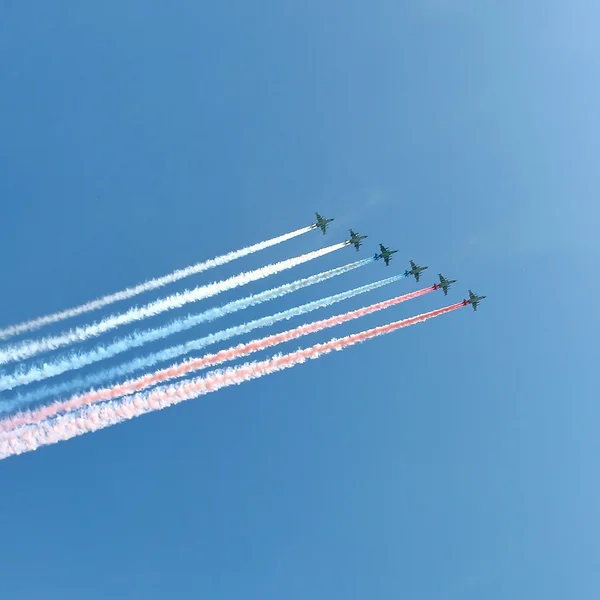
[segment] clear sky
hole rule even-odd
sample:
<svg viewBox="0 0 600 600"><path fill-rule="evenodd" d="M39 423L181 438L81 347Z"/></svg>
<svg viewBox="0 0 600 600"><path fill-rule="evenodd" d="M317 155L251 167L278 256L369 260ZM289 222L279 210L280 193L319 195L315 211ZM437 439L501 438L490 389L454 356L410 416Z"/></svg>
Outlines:
<svg viewBox="0 0 600 600"><path fill-rule="evenodd" d="M315 210L337 218L326 237L316 232L169 288L171 292L342 240L350 226L369 235L361 255L349 249L202 304L206 307L373 253L380 241L400 250L388 269L379 263L248 312L253 318L401 271L410 258L431 266L423 280L430 285L438 271L459 281L446 300L440 292L302 342L302 346L458 301L471 289L488 297L476 312L464 310L317 361L77 439L0 462L0 597L18 600L209 598L215 600L368 598L425 600L596 599L600 596L600 536L598 362L598 282L600 47L597 34L598 8L592 0L492 0L207 2L122 0L91 3L4 0L0 7L0 256L2 275L0 327L58 310L310 223ZM317 318L417 288L415 282L406 282L317 314ZM177 338L184 339L244 320L240 314Z"/></svg>

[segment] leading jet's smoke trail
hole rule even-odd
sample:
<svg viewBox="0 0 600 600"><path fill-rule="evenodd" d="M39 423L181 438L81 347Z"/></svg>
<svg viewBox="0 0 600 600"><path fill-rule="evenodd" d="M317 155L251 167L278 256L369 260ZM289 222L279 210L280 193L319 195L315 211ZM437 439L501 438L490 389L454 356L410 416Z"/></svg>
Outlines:
<svg viewBox="0 0 600 600"><path fill-rule="evenodd" d="M115 302L131 298L141 293L159 288L187 277L227 263L299 236L312 230L313 226L309 226L226 254L176 271L168 275L150 280L146 282L113 294L105 296L74 308L58 312L31 320L18 325L8 327L0 330L0 339L6 339L19 334L38 329L44 326L99 309Z"/></svg>
<svg viewBox="0 0 600 600"><path fill-rule="evenodd" d="M43 338L36 340L27 340L19 344L0 350L0 364L7 363L28 358L40 353L57 349L70 344L84 341L121 326L154 316L163 312L181 307L188 303L204 299L297 266L340 249L346 246L346 241L299 256L276 263L248 272L233 276L225 280L198 287L157 300L142 307L134 307L124 313L109 316L101 321L87 326L74 328L60 335Z"/></svg>
<svg viewBox="0 0 600 600"><path fill-rule="evenodd" d="M224 316L285 295L345 273L368 264L374 261L373 257L364 259L261 292L208 310L202 313L176 320L162 327L134 333L108 345L99 347L87 352L68 355L41 366L35 366L0 377L0 390L5 390L62 374L67 371L81 368L151 342L156 341L206 322L212 321ZM80 388L85 385L92 386L114 377L119 377L141 368L146 368L162 360L172 359L167 355L165 359L158 357L155 362L148 361L148 357L136 359L123 365L81 378L74 379L19 395L12 399L0 403L0 413L7 412L31 402L37 401L49 395L61 395Z"/></svg>
<svg viewBox="0 0 600 600"><path fill-rule="evenodd" d="M61 413L65 413L89 405L127 395L169 380L182 377L192 372L241 358L258 351L342 324L391 307L401 303L424 295L436 289L432 286L336 316L299 326L290 330L246 343L199 358L191 359L177 365L127 381L119 385L74 396L67 401L58 401L46 406L19 414L0 421L0 431L8 431L25 424L37 423ZM389 279L403 278L404 274ZM372 284L368 287L381 287ZM352 290L356 296L358 290ZM361 292L368 291L358 288Z"/></svg>
<svg viewBox="0 0 600 600"><path fill-rule="evenodd" d="M35 426L21 428L0 437L0 459L36 449L41 446L63 441L125 421L155 410L160 410L172 405L215 391L227 386L235 385L295 366L333 351L338 351L365 341L461 308L465 305L460 302L443 308L337 339L284 355L277 355L265 361L250 363L211 373L207 376L185 381L179 384L161 387L127 397L120 401L111 401L91 406L80 411L51 419Z"/></svg>

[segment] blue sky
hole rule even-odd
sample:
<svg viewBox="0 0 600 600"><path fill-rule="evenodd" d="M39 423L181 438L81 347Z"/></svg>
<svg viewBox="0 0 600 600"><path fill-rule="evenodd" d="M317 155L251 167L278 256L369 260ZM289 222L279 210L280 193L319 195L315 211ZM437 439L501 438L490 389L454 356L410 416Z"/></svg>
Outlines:
<svg viewBox="0 0 600 600"><path fill-rule="evenodd" d="M599 106L597 8L591 1L476 2L472 0L425 0L412 7L384 1L170 3L130 1L91 3L4 2L0 10L0 258L3 273L1 327L67 307L309 223L315 210L337 218L326 238L316 232L169 288L173 291L249 269L343 239L349 226L368 234L364 256L380 241L400 249L389 269L377 264L246 313L253 318L404 270L409 258L430 266L426 283L439 271L458 280L447 301L461 300L469 286L488 297L475 314L469 308L312 363L87 436L0 462L0 501L2 598L23 599L208 597L213 599L396 598L460 600L597 598L600 593L600 499L597 483L599 442L597 268ZM341 264L358 256L349 249L207 302L207 306ZM339 335L441 306L445 301L440 292L338 329ZM318 314L318 318L393 295L389 288ZM239 314L197 332L241 322ZM331 337L331 332L302 340L302 346ZM398 292L416 289L415 281L397 283Z"/></svg>

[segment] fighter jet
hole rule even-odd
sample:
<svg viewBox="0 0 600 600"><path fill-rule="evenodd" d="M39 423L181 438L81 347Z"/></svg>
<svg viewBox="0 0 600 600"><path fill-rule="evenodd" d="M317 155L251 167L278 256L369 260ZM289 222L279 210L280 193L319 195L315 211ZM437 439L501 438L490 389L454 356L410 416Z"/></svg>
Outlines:
<svg viewBox="0 0 600 600"><path fill-rule="evenodd" d="M469 300L465 299L463 301L463 305L471 304L475 312L477 310L477 306L482 299L486 298L486 296L480 296L476 294L474 294L470 289L469 292Z"/></svg>
<svg viewBox="0 0 600 600"><path fill-rule="evenodd" d="M320 228L324 235L326 232L328 227L328 223L333 222L334 218L327 219L322 217L317 211L315 214L317 218L317 222L312 225L313 228Z"/></svg>
<svg viewBox="0 0 600 600"><path fill-rule="evenodd" d="M415 264L413 260L410 260L411 268L411 270L406 270L404 274L405 276L414 275L417 282L419 281L420 277L420 273L425 270L428 269L428 266L424 266L422 267L416 264Z"/></svg>
<svg viewBox="0 0 600 600"><path fill-rule="evenodd" d="M397 252L397 250L391 250L380 243L379 245L381 252L380 254L375 253L374 258L376 260L383 259L386 265L389 266L389 262L391 258L391 255Z"/></svg>
<svg viewBox="0 0 600 600"><path fill-rule="evenodd" d="M444 292L444 295L447 295L448 289L451 285L451 284L456 282L458 280L446 280L440 272L438 275L440 280L440 284L435 283L433 287L436 290L440 288L442 288Z"/></svg>
<svg viewBox="0 0 600 600"><path fill-rule="evenodd" d="M362 244L361 240L365 239L369 236L365 235L360 235L355 232L351 229L349 230L350 234L350 240L348 240L348 244L353 244L355 247L357 252Z"/></svg>

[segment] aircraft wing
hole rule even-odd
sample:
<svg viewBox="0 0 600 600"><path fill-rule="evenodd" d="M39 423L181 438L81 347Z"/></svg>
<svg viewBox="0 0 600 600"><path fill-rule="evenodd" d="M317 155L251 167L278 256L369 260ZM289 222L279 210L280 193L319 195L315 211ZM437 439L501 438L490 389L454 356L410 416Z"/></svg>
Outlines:
<svg viewBox="0 0 600 600"><path fill-rule="evenodd" d="M414 262L413 260L408 261L410 262L412 269L416 269L417 267L417 266Z"/></svg>
<svg viewBox="0 0 600 600"><path fill-rule="evenodd" d="M420 276L420 272L418 272L415 274L415 278L417 282L419 282Z"/></svg>
<svg viewBox="0 0 600 600"><path fill-rule="evenodd" d="M389 255L387 256L385 256L384 259L386 266L389 266L389 262L390 258Z"/></svg>
<svg viewBox="0 0 600 600"><path fill-rule="evenodd" d="M387 252L387 248L382 244L380 242L379 246L380 244L380 249L382 253Z"/></svg>

